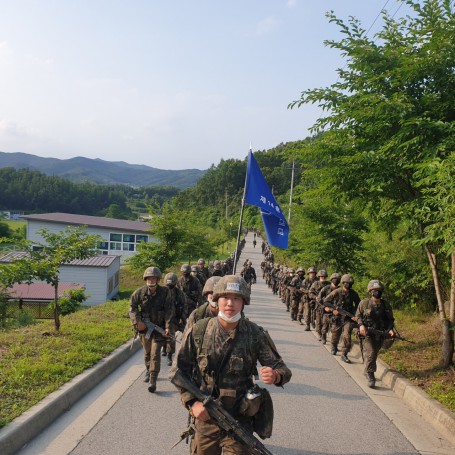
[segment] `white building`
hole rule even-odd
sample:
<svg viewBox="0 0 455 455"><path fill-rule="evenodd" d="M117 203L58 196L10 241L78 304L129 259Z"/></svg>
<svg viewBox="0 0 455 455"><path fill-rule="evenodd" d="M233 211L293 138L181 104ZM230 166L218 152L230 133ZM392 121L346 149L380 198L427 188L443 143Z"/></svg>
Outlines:
<svg viewBox="0 0 455 455"><path fill-rule="evenodd" d="M120 256L104 255L81 260L73 260L71 263L60 266L59 278L61 283L77 283L85 288L85 294L88 298L84 303L84 305L94 306L105 302L115 297L119 291L120 265ZM22 252L12 252L0 258L0 263L9 263L19 258L26 253ZM30 295L29 299L38 297Z"/></svg>
<svg viewBox="0 0 455 455"><path fill-rule="evenodd" d="M47 214L30 215L26 215L22 217L27 223L26 238L31 241L44 242L38 231L43 228L56 233L66 229L68 226L85 227L87 234L94 235L98 235L104 239L98 247L103 255L113 255L120 256L122 263L127 258L134 255L137 250L137 245L141 242L152 242L153 238L150 233L150 225L142 221L136 221L122 220L103 217L99 217L61 213L45 213Z"/></svg>

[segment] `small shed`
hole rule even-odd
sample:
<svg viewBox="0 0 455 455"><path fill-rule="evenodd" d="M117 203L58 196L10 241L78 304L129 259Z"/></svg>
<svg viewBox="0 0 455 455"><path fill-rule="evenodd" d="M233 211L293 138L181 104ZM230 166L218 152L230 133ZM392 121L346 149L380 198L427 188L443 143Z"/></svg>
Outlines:
<svg viewBox="0 0 455 455"><path fill-rule="evenodd" d="M61 283L79 283L84 287L87 298L83 305L94 306L105 302L114 298L119 293L120 267L120 257L111 255L103 255L81 260L74 260L67 264L61 266L59 275ZM23 255L28 253L20 252L12 252L0 258L0 263L8 263L18 259Z"/></svg>
<svg viewBox="0 0 455 455"><path fill-rule="evenodd" d="M6 290L10 298L9 300L18 303L19 308L28 308L36 318L53 318L53 312L49 305L55 299L55 290L52 285L44 282L34 282L29 284L25 283L17 283ZM79 283L68 283L60 282L58 289L58 294L59 298L65 296L70 290L85 290L84 286Z"/></svg>

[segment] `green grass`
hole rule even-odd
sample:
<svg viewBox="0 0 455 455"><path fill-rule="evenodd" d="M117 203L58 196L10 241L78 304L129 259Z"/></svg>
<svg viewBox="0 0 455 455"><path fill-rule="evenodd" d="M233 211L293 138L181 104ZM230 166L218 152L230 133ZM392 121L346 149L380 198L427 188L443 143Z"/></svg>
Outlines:
<svg viewBox="0 0 455 455"><path fill-rule="evenodd" d="M76 313L61 318L62 323L60 332L56 332L52 321L39 322L35 325L9 331L0 332L0 427L3 427L32 406L86 369L94 365L132 337L130 321L126 316L128 311L128 300L122 300L115 302L107 302L96 307L82 309Z"/></svg>
<svg viewBox="0 0 455 455"><path fill-rule="evenodd" d="M450 410L455 413L455 369L453 365L445 370L439 367L441 352L441 325L437 314L414 314L408 311L394 311L397 326L402 336L415 342L413 344L399 341L395 341L392 347L388 350L380 352L380 358L386 362L390 367L398 372Z"/></svg>

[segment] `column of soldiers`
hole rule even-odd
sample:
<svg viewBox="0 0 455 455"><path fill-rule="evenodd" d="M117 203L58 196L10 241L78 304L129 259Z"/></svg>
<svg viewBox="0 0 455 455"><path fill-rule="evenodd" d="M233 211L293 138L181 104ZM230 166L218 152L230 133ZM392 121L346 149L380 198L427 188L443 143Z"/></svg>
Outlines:
<svg viewBox="0 0 455 455"><path fill-rule="evenodd" d="M263 277L272 292L279 295L291 317L291 321L298 321L308 332L312 328L317 332L319 341L323 344L327 343L327 334L330 333L331 354L336 355L340 349L342 361L349 364L351 361L348 356L352 345L352 333L355 327L356 332L363 341L363 351L366 360L365 369L369 387L374 387L377 355L385 340L384 334L380 335L380 331L393 338L393 313L389 304L382 299L383 285L377 280L370 281L367 290L370 297L361 301L358 293L353 289L354 278L349 274L332 273L329 278L326 270L322 269L317 272L314 267L309 267L305 279L305 270L300 266L295 273L294 268L289 268L282 264L276 264L267 257L267 247L265 247L264 260L260 263Z"/></svg>
<svg viewBox="0 0 455 455"><path fill-rule="evenodd" d="M134 328L141 341L144 353L144 361L146 369L144 382L150 383L149 391L153 393L156 389L156 383L161 365L160 355L167 358L167 364L171 366L175 349L175 333L184 331L189 315L198 308L203 307L203 310L207 310L208 297L213 289L213 283L212 276L218 278L231 273L234 260L234 253L224 261L215 260L210 267L206 266L204 258L199 259L197 265L183 264L180 269L181 274L180 278L174 273L168 273L165 277L164 287L159 284L162 276L161 270L157 267L148 267L143 274L144 285L133 293L130 300L130 308L129 315Z"/></svg>

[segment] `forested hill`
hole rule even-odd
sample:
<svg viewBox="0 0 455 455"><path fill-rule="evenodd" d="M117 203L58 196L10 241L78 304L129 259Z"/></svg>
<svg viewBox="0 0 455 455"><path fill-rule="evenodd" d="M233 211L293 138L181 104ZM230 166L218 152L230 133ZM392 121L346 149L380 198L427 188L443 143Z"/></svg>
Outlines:
<svg viewBox="0 0 455 455"><path fill-rule="evenodd" d="M193 186L204 175L205 171L197 169L175 170L164 170L142 165L129 164L125 162L111 162L98 159L92 159L81 157L77 157L69 159L45 158L25 153L10 153L0 152L0 168L11 167L18 169L36 170L44 174L56 176L75 182L89 182L103 184L122 184L136 187L143 186L173 186L181 189Z"/></svg>

